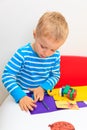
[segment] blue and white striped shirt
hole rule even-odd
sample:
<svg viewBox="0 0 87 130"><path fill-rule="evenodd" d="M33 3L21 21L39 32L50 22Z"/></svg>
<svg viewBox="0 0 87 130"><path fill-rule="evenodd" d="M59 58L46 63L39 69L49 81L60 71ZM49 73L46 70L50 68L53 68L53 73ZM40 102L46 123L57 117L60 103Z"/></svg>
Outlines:
<svg viewBox="0 0 87 130"><path fill-rule="evenodd" d="M4 84L4 85L10 94L12 95L16 102L18 102L22 97L26 96L26 93L22 90L27 90L29 88L35 88L39 86L46 90L52 90L54 86L55 86L58 81L60 77L60 55L59 51L56 51L52 56L45 58L40 58L37 53L33 50L30 43L27 44L23 46L24 47L19 48L9 61L5 67L2 77L2 81Z"/></svg>

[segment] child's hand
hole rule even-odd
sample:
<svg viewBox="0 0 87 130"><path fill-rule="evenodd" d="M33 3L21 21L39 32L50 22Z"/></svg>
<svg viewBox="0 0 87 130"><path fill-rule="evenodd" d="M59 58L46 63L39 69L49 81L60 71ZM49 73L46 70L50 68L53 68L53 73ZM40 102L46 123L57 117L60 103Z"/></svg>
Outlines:
<svg viewBox="0 0 87 130"><path fill-rule="evenodd" d="M40 101L42 101L44 97L44 94L45 90L43 88L39 87L35 88L29 88L29 90L33 92L34 96L34 98L35 102L39 100Z"/></svg>
<svg viewBox="0 0 87 130"><path fill-rule="evenodd" d="M22 110L29 111L27 110L33 111L33 110L36 106L35 101L31 98L27 96L23 97L19 102L20 107Z"/></svg>

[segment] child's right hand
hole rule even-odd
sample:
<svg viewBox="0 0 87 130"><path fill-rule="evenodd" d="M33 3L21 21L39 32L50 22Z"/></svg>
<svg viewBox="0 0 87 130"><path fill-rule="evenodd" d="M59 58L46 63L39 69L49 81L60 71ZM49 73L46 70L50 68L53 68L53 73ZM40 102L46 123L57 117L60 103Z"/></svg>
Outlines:
<svg viewBox="0 0 87 130"><path fill-rule="evenodd" d="M29 111L27 110L33 111L36 106L36 102L31 98L27 96L23 97L21 100L20 98L19 105L21 109L22 110Z"/></svg>

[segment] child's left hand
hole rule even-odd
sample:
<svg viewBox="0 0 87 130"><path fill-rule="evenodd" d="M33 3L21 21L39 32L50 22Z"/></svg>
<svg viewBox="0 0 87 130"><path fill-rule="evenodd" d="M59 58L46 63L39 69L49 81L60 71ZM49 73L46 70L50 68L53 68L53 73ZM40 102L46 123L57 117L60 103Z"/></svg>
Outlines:
<svg viewBox="0 0 87 130"><path fill-rule="evenodd" d="M42 101L44 97L44 92L46 91L42 88L40 87L36 87L38 88L29 88L29 90L33 92L34 96L34 97L35 102L39 101L37 100Z"/></svg>

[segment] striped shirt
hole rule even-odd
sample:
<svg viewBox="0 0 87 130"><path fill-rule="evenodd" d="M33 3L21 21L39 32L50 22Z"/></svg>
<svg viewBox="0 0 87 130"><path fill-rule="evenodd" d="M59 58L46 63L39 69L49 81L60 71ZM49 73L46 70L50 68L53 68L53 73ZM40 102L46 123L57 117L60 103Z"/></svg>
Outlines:
<svg viewBox="0 0 87 130"><path fill-rule="evenodd" d="M38 55L32 48L30 43L28 43L23 46L24 47L19 48L8 62L6 66L5 67L2 77L2 81L8 92L12 95L16 102L18 102L22 97L26 96L26 93L22 90L28 90L28 88L35 88L39 86L40 86L45 90L52 90L54 86L55 86L58 81L60 77L60 54L58 50L51 56L46 58L42 58L38 56Z"/></svg>

